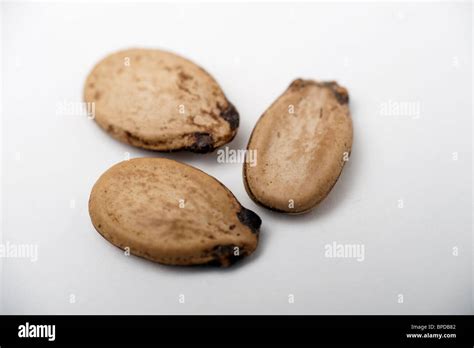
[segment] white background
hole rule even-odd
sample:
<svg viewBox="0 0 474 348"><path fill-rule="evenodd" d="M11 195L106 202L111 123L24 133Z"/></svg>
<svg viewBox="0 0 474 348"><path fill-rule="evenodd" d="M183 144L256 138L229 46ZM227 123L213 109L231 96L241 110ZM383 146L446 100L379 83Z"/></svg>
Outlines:
<svg viewBox="0 0 474 348"><path fill-rule="evenodd" d="M472 15L470 3L378 4L374 3L154 4L84 4L2 3L2 231L3 243L35 243L39 249L38 262L10 258L2 259L1 313L14 314L108 313L137 314L378 314L472 314L472 207L471 34ZM216 154L200 155L182 153L167 155L139 150L113 140L92 121L83 116L67 116L58 111L58 104L81 102L83 82L95 63L110 52L129 47L166 48L193 60L212 73L241 114L241 127L230 148L245 148L250 132L261 113L298 77L337 81L349 89L355 136L352 156L332 192L320 206L304 216L285 216L254 205L243 188L240 164L218 164ZM166 267L134 257L128 257L103 239L92 227L87 211L88 195L96 179L110 166L124 159L128 151L131 157L164 156L189 163L209 173L229 187L244 206L257 212L263 220L259 250L251 257L230 269ZM364 243L365 261L325 258L325 244L336 243ZM381 108L389 102L414 102L420 105L420 116L381 114ZM185 304L178 303L178 295L185 294ZM295 304L288 304L288 294L295 296ZM459 256L453 256L453 247L459 247ZM401 293L405 302L397 303ZM397 207L401 198L405 207Z"/></svg>

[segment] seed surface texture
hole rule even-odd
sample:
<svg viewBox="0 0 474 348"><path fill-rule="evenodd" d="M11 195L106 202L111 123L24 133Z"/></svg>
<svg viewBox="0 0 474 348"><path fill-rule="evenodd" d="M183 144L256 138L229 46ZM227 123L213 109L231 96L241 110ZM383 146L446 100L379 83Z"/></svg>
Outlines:
<svg viewBox="0 0 474 348"><path fill-rule="evenodd" d="M140 158L122 162L113 166L100 177L93 187L89 201L89 212L94 227L103 237L116 246L136 255L164 264L177 265L188 265L211 264L222 266L228 266L253 253L257 247L261 220L255 213L243 207L226 187L214 178L195 168L172 160L157 158Z"/></svg>
<svg viewBox="0 0 474 348"><path fill-rule="evenodd" d="M286 213L295 214L303 213L313 208L327 196L338 179L351 151L353 135L352 122L348 104L349 98L347 90L334 82L322 82L298 79L291 83L287 90L266 110L257 123L250 138L247 150L255 152L258 160L255 166L245 161L243 173L246 190L254 201L270 209Z"/></svg>
<svg viewBox="0 0 474 348"><path fill-rule="evenodd" d="M201 153L210 152L233 139L239 126L239 114L233 105L229 102L215 79L199 66L184 58L166 51L146 49L130 49L111 54L97 64L87 78L84 89L84 98L97 124L113 137L125 143L142 148L159 151L168 151L185 150Z"/></svg>

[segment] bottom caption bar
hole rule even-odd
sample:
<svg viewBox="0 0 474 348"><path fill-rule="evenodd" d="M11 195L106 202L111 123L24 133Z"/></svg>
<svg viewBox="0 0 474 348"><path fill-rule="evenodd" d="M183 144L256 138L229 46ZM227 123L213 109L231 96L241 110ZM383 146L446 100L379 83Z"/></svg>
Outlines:
<svg viewBox="0 0 474 348"><path fill-rule="evenodd" d="M23 346L102 346L106 345L123 346L157 346L161 347L184 346L243 346L282 345L291 347L325 345L363 346L372 345L383 346L474 347L474 316L469 316L0 316L0 348Z"/></svg>

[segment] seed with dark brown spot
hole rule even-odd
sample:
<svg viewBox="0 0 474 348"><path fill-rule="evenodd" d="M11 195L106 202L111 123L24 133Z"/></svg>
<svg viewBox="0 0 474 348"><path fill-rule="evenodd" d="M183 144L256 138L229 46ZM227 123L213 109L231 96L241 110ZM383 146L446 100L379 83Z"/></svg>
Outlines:
<svg viewBox="0 0 474 348"><path fill-rule="evenodd" d="M229 102L229 104L228 108L221 113L221 117L226 120L229 124L231 129L234 130L238 128L239 126L239 115L234 105Z"/></svg>
<svg viewBox="0 0 474 348"><path fill-rule="evenodd" d="M259 236L258 229L261 221L255 214L243 207L225 186L212 177L197 169L185 164L162 158L138 158L122 162L112 167L101 176L94 186L89 201L89 211L93 225L111 243L121 248L130 247L130 253L161 263L177 265L199 265L211 262L221 266L229 266L239 259L249 255L257 248ZM186 205L180 206L179 199L185 199Z"/></svg>
<svg viewBox="0 0 474 348"><path fill-rule="evenodd" d="M159 50L143 49L131 49L111 54L97 64L88 77L84 89L84 100L89 103L96 102L94 122L107 131L114 130L110 135L121 141L134 146L163 152L183 150L203 152L208 152L231 141L235 137L239 123L237 111L229 101L218 84L209 73L189 60L172 53ZM189 134L204 132L211 136L212 143L204 145L195 144L194 138ZM127 58L132 63L124 67L124 62ZM107 102L102 102L106 93ZM102 95L96 94L96 90L100 90Z"/></svg>
<svg viewBox="0 0 474 348"><path fill-rule="evenodd" d="M238 214L237 215L240 221L251 229L253 233L258 234L262 221L258 215L252 211L243 207L242 207Z"/></svg>
<svg viewBox="0 0 474 348"><path fill-rule="evenodd" d="M245 256L246 252L237 246L233 245L219 245L212 250L211 254L213 255L214 259L220 266L227 267L232 265L236 262L241 259Z"/></svg>
<svg viewBox="0 0 474 348"><path fill-rule="evenodd" d="M191 149L193 152L202 153L206 153L210 152L214 150L213 145L213 140L211 135L207 133L206 133L197 132L193 134L195 141L193 145L192 144Z"/></svg>

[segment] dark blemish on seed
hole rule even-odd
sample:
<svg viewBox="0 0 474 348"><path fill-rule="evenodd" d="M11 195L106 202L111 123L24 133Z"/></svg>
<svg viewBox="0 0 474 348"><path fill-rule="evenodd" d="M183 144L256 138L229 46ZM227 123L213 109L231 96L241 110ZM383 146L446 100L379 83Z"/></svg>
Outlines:
<svg viewBox="0 0 474 348"><path fill-rule="evenodd" d="M249 227L254 234L259 234L259 230L262 222L261 218L255 213L252 211L241 206L241 210L237 213L237 217L238 217L241 223Z"/></svg>
<svg viewBox="0 0 474 348"><path fill-rule="evenodd" d="M101 92L100 91L96 91L95 95L94 93L94 98L95 100L99 100L101 96Z"/></svg>
<svg viewBox="0 0 474 348"><path fill-rule="evenodd" d="M344 88L338 86L335 88L333 88L333 91L336 98L341 105L347 104L349 101L349 96L347 92Z"/></svg>
<svg viewBox="0 0 474 348"><path fill-rule="evenodd" d="M229 228L231 230L235 229L236 225L230 225Z"/></svg>
<svg viewBox="0 0 474 348"><path fill-rule="evenodd" d="M346 89L345 88L338 85L337 82L333 81L329 81L327 82L323 82L322 85L323 86L331 89L339 104L343 105L348 103L349 101L349 96Z"/></svg>
<svg viewBox="0 0 474 348"><path fill-rule="evenodd" d="M210 264L219 266L223 267L227 267L232 265L236 262L241 259L245 256L246 252L240 248L238 255L235 255L235 251L234 249L238 246L232 245L219 245L212 249L210 253L214 259L208 264Z"/></svg>
<svg viewBox="0 0 474 348"><path fill-rule="evenodd" d="M132 133L128 131L124 131L125 136L126 136L130 143L130 140L135 141L139 141L140 139L136 136L132 134Z"/></svg>
<svg viewBox="0 0 474 348"><path fill-rule="evenodd" d="M320 113L319 118L322 118L323 116L323 110L324 109L320 108Z"/></svg>
<svg viewBox="0 0 474 348"><path fill-rule="evenodd" d="M177 70L178 74L177 76L178 78L176 82L177 87L182 91L196 98L197 98L198 101L200 97L199 94L193 93L189 87L192 87L187 82L192 80L194 79L192 75L187 74L183 72L182 67L178 66L174 68Z"/></svg>
<svg viewBox="0 0 474 348"><path fill-rule="evenodd" d="M197 95L192 93L188 88L183 85L183 81L181 80L177 83L177 87L181 90L190 95L191 95L195 96L200 97L198 96Z"/></svg>
<svg viewBox="0 0 474 348"><path fill-rule="evenodd" d="M290 83L289 89L298 89L302 88L306 86L306 81L300 78L299 78Z"/></svg>
<svg viewBox="0 0 474 348"><path fill-rule="evenodd" d="M232 103L229 102L228 105L227 109L221 111L220 116L229 123L231 130L233 130L239 127L239 114L235 107Z"/></svg>
<svg viewBox="0 0 474 348"><path fill-rule="evenodd" d="M193 134L195 142L188 148L192 151L198 153L205 153L213 151L214 148L213 145L214 142L212 137L209 133L201 132L197 132Z"/></svg>
<svg viewBox="0 0 474 348"><path fill-rule="evenodd" d="M126 139L128 143L134 145L136 144L148 146L155 146L162 145L164 142L160 140L147 140L140 137L131 133L130 131L125 131L123 132L127 139Z"/></svg>
<svg viewBox="0 0 474 348"><path fill-rule="evenodd" d="M90 88L94 88L95 87L94 83L89 83L89 86Z"/></svg>
<svg viewBox="0 0 474 348"><path fill-rule="evenodd" d="M192 76L185 73L181 71L180 71L178 75L180 79L184 81L191 80L194 78Z"/></svg>

